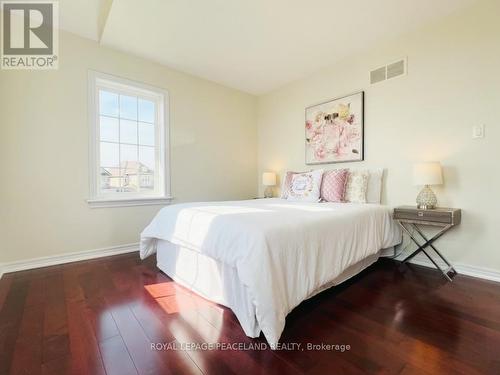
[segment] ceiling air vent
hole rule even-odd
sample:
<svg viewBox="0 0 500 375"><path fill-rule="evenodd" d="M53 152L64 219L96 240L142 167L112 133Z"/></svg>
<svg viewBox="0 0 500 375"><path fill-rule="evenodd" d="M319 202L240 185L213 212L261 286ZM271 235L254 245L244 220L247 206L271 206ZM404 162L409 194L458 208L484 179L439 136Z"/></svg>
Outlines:
<svg viewBox="0 0 500 375"><path fill-rule="evenodd" d="M373 84L405 75L406 73L407 62L405 58L400 60L392 63L382 67L375 69L370 72L370 83Z"/></svg>

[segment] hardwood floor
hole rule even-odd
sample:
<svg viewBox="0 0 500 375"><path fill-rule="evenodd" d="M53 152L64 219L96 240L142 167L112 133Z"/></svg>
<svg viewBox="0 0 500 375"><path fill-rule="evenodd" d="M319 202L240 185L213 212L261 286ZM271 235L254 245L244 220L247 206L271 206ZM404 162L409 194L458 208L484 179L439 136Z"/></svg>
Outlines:
<svg viewBox="0 0 500 375"><path fill-rule="evenodd" d="M191 344L190 350L173 350L172 346L187 343L219 342L224 343L265 343L264 338L254 339L247 338L230 310L204 300L174 283L156 268L153 257L141 263L136 254L119 256L4 275L0 282L0 374L200 374L367 374L500 374L500 284L457 275L453 283L446 283L436 271L416 266L407 267L388 260L381 260L358 276L338 287L331 289L300 305L288 318L282 342L302 344L300 350L222 350L200 351ZM350 345L350 350L307 350L307 343ZM151 343L170 343L170 350L151 350Z"/></svg>

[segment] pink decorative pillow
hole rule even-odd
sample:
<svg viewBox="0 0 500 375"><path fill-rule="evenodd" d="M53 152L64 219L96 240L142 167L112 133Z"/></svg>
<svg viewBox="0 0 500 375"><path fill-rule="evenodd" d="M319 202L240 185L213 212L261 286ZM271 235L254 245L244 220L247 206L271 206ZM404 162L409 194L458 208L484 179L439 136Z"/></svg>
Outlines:
<svg viewBox="0 0 500 375"><path fill-rule="evenodd" d="M289 194L293 178L294 175L303 173L304 172L299 172L287 171L284 179L282 184L281 193L281 198L283 199L287 199Z"/></svg>
<svg viewBox="0 0 500 375"><path fill-rule="evenodd" d="M348 175L348 169L341 169L337 170L324 171L323 178L321 189L321 196L322 200L329 202L344 202L344 197Z"/></svg>

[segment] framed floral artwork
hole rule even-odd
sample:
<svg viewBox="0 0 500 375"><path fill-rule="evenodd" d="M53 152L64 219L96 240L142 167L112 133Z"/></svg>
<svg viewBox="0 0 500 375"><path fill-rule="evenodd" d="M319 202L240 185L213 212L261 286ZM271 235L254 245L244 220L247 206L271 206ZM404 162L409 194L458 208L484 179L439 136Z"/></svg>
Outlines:
<svg viewBox="0 0 500 375"><path fill-rule="evenodd" d="M354 94L322 103L306 108L305 113L305 150L306 164L315 164L360 161L364 160L364 91Z"/></svg>

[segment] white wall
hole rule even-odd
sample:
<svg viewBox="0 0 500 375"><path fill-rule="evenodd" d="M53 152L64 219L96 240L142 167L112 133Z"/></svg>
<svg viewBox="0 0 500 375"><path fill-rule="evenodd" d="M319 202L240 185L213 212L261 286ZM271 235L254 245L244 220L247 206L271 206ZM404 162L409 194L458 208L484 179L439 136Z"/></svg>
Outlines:
<svg viewBox="0 0 500 375"><path fill-rule="evenodd" d="M62 31L60 38L60 68L56 71L0 71L0 239L0 263L138 242L139 234L161 206L91 209L85 201L88 197L88 172L87 71L91 69L120 76L166 89L170 93L171 155L171 171L172 193L176 202L198 200L238 199L249 198L256 194L256 99L252 96L213 83L171 70L163 66L100 46L96 43Z"/></svg>
<svg viewBox="0 0 500 375"><path fill-rule="evenodd" d="M498 196L500 177L499 161L500 157L500 27L500 1L481 1L476 6L365 53L361 54L259 98L258 115L258 146L259 174L267 169L282 173L287 169L302 170L308 167L304 164L304 108L309 105L365 89L365 162L348 164L348 166L387 167L384 201L390 205L413 204L419 188L412 185L412 162L423 160L440 160L444 167L445 186L435 189L441 205L463 208L462 224L440 240L440 245L447 256L455 262L500 271L499 231L500 225L500 200ZM404 56L408 57L409 71L406 77L369 86L367 73L372 69L384 65ZM472 140L472 125L486 124L486 139ZM335 164L325 168L336 168Z"/></svg>

